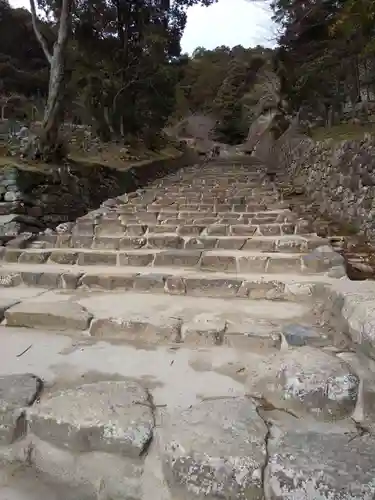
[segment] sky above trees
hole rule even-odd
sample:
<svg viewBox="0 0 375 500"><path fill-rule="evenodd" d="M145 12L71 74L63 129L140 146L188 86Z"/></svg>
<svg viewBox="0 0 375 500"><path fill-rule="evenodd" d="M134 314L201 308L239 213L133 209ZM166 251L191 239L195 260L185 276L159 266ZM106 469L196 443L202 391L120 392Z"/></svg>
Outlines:
<svg viewBox="0 0 375 500"><path fill-rule="evenodd" d="M182 47L184 52L192 53L196 47L202 46L208 49L213 49L218 46L225 45L232 47L238 45L249 47L259 45L270 47L275 46L275 32L270 13L262 2L254 2L247 0L219 0L218 3L208 8L197 6L190 8L188 15L188 21L182 41ZM29 0L10 0L10 4L14 7L24 7L29 8Z"/></svg>

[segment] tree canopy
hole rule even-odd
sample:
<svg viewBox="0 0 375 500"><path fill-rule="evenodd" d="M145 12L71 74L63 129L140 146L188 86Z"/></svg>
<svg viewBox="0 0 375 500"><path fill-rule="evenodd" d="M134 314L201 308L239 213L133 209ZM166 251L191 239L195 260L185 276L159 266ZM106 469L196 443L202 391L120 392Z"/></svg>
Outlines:
<svg viewBox="0 0 375 500"><path fill-rule="evenodd" d="M12 9L6 0L0 0L0 70L2 86L0 90L3 101L16 93L31 98L51 96L55 76L60 72L65 76L58 91L64 103L65 116L91 125L102 140L123 139L130 135L152 142L175 109L176 86L182 75L182 68L186 62L186 57L181 54L180 42L187 19L186 12L189 7L198 4L208 6L217 0L164 0L156 2L149 0L65 0L47 0L31 1L31 10L34 14L34 34L32 15L25 9ZM57 72L52 63L61 34L61 17L64 5L68 5L69 24L67 28L68 43L60 55ZM41 20L36 17L37 7L45 13ZM53 104L56 99L49 100Z"/></svg>
<svg viewBox="0 0 375 500"><path fill-rule="evenodd" d="M328 120L329 111L340 111L348 104L353 106L361 100L372 98L375 84L374 61L374 26L375 3L369 0L310 0L303 2L296 0L274 0L272 5L275 19L279 27L278 47L276 61L277 71L280 78L283 97L287 99L291 110L295 111L304 106L312 108Z"/></svg>

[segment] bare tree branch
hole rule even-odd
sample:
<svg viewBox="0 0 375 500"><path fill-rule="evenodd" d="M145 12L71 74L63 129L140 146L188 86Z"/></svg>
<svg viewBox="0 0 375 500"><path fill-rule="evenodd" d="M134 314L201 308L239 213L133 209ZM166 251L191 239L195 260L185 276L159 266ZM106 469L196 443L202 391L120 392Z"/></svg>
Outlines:
<svg viewBox="0 0 375 500"><path fill-rule="evenodd" d="M32 18L32 23L35 34L41 46L49 64L51 64L52 60L52 55L48 48L47 43L38 26L38 22L37 17L35 5L35 0L30 0L30 7Z"/></svg>

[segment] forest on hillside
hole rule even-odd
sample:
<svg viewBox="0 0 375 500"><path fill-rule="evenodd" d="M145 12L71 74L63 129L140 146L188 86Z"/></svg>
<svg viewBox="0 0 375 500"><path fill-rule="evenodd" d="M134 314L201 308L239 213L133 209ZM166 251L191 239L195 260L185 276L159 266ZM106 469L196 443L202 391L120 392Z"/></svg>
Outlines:
<svg viewBox="0 0 375 500"><path fill-rule="evenodd" d="M345 110L366 110L366 104L374 101L375 97L375 3L371 0L311 0L304 2L297 0L274 0L272 4L274 19L279 27L278 46L275 55L276 71L280 81L281 98L285 100L291 112L296 112L303 107L309 109L316 115L320 115L327 125L332 125L335 120L340 121Z"/></svg>
<svg viewBox="0 0 375 500"><path fill-rule="evenodd" d="M200 113L212 116L216 122L216 138L224 142L237 143L243 140L253 119L268 106L278 106L291 116L303 108L328 123L341 119L344 108L356 109L361 103L373 101L375 88L374 41L375 3L369 0L274 0L271 6L278 28L277 47L274 51L259 46L252 48L222 46L210 51L199 46L191 56L182 53L180 42L186 23L188 8L195 4L210 5L217 0L136 1L125 0L38 0L38 7L46 14L41 18L23 9L12 9L7 0L0 0L0 99L2 118L11 117L42 119L45 143L56 143L58 128L64 120L88 124L102 141L118 140L126 142L131 137L137 137L152 145L164 127L194 113Z"/></svg>
<svg viewBox="0 0 375 500"><path fill-rule="evenodd" d="M128 68L122 69L122 62L113 60L114 50L107 49L118 40L108 39L99 30L98 21L104 25L104 14L110 19L115 13L109 7L107 12L101 12L101 19L90 19L89 12L84 12L76 20L75 36L71 41L67 59L67 70L69 74L69 84L66 89L66 119L91 124L103 141L119 136L140 135L147 140L164 125L198 112L214 116L218 123L217 136L230 142L241 141L246 136L252 116L252 110L257 101L256 83L259 71L267 69L271 73L272 50L261 47L247 49L240 46L231 48L223 46L211 51L198 46L191 57L182 53L179 44L186 18L170 14L172 23L178 23L159 40L154 32L149 42L153 52L148 54L145 46L141 51L134 33L133 45L128 46L128 54L123 56L129 61ZM14 115L22 118L24 114L35 116L42 114L44 102L48 93L48 63L34 34L30 12L23 9L12 9L6 0L0 0L0 58L1 100L5 116ZM46 39L53 39L54 26L45 24L43 28Z"/></svg>
<svg viewBox="0 0 375 500"><path fill-rule="evenodd" d="M195 113L201 113L213 117L216 122L215 133L215 140L235 144L243 141L247 135L251 121L269 104L275 101L275 92L277 95L277 84L273 70L273 51L259 46L247 49L241 46L231 48L222 45L214 50L207 50L200 47L196 49L184 67L182 76L176 87L176 100L174 118L182 118ZM258 105L262 97L262 110Z"/></svg>

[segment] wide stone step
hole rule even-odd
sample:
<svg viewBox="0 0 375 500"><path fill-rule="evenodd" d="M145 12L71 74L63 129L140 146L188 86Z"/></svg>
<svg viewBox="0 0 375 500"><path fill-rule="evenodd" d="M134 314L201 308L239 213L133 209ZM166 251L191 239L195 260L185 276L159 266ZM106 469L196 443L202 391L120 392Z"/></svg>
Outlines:
<svg viewBox="0 0 375 500"><path fill-rule="evenodd" d="M201 251L197 249L186 250L174 249L167 250L151 249L144 249L124 251L98 250L82 249L78 250L72 249L49 250L27 249L23 250L9 249L4 252L3 262L17 262L23 264L55 264L87 266L103 265L120 267L127 266L168 267L193 268L199 270L232 273L276 273L280 272L311 273L310 269L304 263L305 256L299 253L263 252L240 250L211 250Z"/></svg>
<svg viewBox="0 0 375 500"><path fill-rule="evenodd" d="M228 234L235 234L244 226L248 226L248 231L261 233L269 231L270 235L275 234L302 232L306 233L307 226L305 221L297 219L289 215L273 217L254 218L245 214L229 214L221 215L201 212L199 216L179 212L159 215L157 219L142 214L121 216L122 215L95 222L87 218L79 222L73 227L72 234L83 235L127 234L133 236L139 236L147 233L174 232L185 229L186 234L198 234L205 229L212 231L218 225L219 235ZM172 231L168 230L173 227Z"/></svg>
<svg viewBox="0 0 375 500"><path fill-rule="evenodd" d="M113 223L117 219L124 223L138 221L148 224L154 224L158 222L163 222L167 219L172 218L180 220L182 224L191 221L199 222L208 218L214 218L218 219L226 217L236 220L245 220L248 222L254 219L262 219L262 223L272 218L274 222L288 222L296 220L297 216L286 207L277 209L266 209L247 210L243 204L238 204L238 210L229 209L218 210L206 209L202 206L198 209L193 207L187 208L180 208L173 204L173 206L153 206L152 211L141 204L137 205L134 204L130 205L117 205L108 209L101 209L91 212L77 219L78 223L88 223L96 220L96 223Z"/></svg>
<svg viewBox="0 0 375 500"><path fill-rule="evenodd" d="M110 229L106 234L99 236L80 234L66 234L54 235L48 234L40 235L38 239L28 244L29 248L88 248L108 250L134 249L145 248L166 249L170 248L181 249L219 249L252 250L258 249L262 251L277 252L297 252L302 253L327 244L327 240L320 238L315 234L292 235L288 234L261 235L249 226L237 226L238 234L227 236L225 230L218 226L207 229L203 229L193 226L184 226L177 230L175 226L165 226L161 225L156 228L159 232L149 233L144 233L140 235L121 233L111 233ZM17 248L26 246L23 239L11 243L8 248ZM11 252L2 248L0 255L8 253L11 259Z"/></svg>
<svg viewBox="0 0 375 500"><path fill-rule="evenodd" d="M174 297L163 295L144 295L133 291L125 293L93 293L88 296L84 291L75 291L62 294L58 291L41 291L37 287L29 290L34 294L15 303L16 297L3 299L3 313L6 327L23 327L70 333L80 336L90 336L96 339L108 339L133 343L158 344L180 343L194 346L201 345L226 346L244 349L280 349L282 332L288 333L292 324L311 323L310 303L287 303L283 301L275 302L271 308L266 300L255 301L251 300L230 302L224 299L214 298ZM306 340L318 345L327 345L327 334L318 327L310 328L311 335L305 335ZM7 294L5 290L0 291L0 297Z"/></svg>
<svg viewBox="0 0 375 500"><path fill-rule="evenodd" d="M223 272L210 272L172 267L162 267L152 268L141 266L75 266L59 264L11 264L0 265L0 287L34 287L70 290L80 288L106 290L134 290L138 292L148 292L172 295L187 295L191 296L263 299L296 301L310 299L317 285L331 283L333 279L323 274L295 274L291 272L276 274L253 274L247 273L227 274Z"/></svg>

